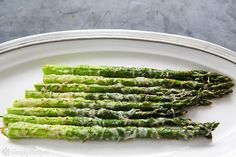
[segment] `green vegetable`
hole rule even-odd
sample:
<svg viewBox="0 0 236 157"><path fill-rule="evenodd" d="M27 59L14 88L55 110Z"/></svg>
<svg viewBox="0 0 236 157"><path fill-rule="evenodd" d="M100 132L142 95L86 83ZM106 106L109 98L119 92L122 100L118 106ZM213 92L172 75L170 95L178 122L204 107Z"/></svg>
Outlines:
<svg viewBox="0 0 236 157"><path fill-rule="evenodd" d="M202 123L194 122L190 119L178 117L188 113L184 108L200 105L209 105L212 103L207 99L219 98L232 92L233 81L230 77L214 72L210 72L202 70L164 70L149 68L98 66L90 66L82 65L74 67L49 65L44 65L43 70L44 74L43 83L34 84L35 91L25 91L25 99L19 100L15 100L12 108L7 108L7 114L3 118L5 126L2 130L3 134L10 138L47 138L77 140L117 140L115 141L143 138L157 139L161 138L178 139L189 139L194 137L203 136L208 138L212 138L211 132L220 124L217 122L212 122Z"/></svg>
<svg viewBox="0 0 236 157"><path fill-rule="evenodd" d="M214 92L206 90L199 91L193 90L181 90L179 91L171 89L167 92L165 92L161 93L161 92L157 93L157 95L142 94L131 94L111 93L95 93L75 92L66 92L62 93L58 92L42 91L34 91L26 90L25 93L25 97L28 98L82 98L92 100L104 100L109 99L107 100L122 101L131 101L138 102L149 101L153 102L164 101L172 101L178 99L184 99L189 97L198 96L198 97L208 99L217 98L221 97L230 93L232 93L232 90L230 89L219 90Z"/></svg>
<svg viewBox="0 0 236 157"><path fill-rule="evenodd" d="M122 101L126 101L141 102L146 101L157 102L161 101L166 102L172 101L177 99L181 99L185 97L194 96L193 93L187 91L183 91L183 93L178 94L174 94L158 95L138 94L131 94L111 93L95 93L75 92L68 92L62 93L50 92L44 91L46 92L34 91L26 90L25 93L25 97L28 98L83 98L89 100L105 100Z"/></svg>
<svg viewBox="0 0 236 157"><path fill-rule="evenodd" d="M188 97L187 92L186 95L177 95L173 94L169 95L157 95L137 94L131 94L111 93L95 93L75 92L67 92L63 93L49 92L29 91L25 91L25 97L28 98L75 98L79 99L96 100L105 100L122 101L126 101L141 102L145 101L158 102L169 102Z"/></svg>
<svg viewBox="0 0 236 157"><path fill-rule="evenodd" d="M219 123L214 123L216 122L204 124L204 128L197 126L189 126L181 128L161 127L156 128L136 127L121 127L109 128L97 126L89 127L72 126L64 125L48 125L36 124L21 122L17 122L15 123L9 123L7 128L2 128L2 133L6 136L10 138L48 138L61 139L80 140L84 141L89 140L116 140L116 141L133 139L140 138L144 138L157 139L161 138L176 139L183 139L187 140L193 137L204 136L208 138L212 138L211 132L217 127Z"/></svg>
<svg viewBox="0 0 236 157"><path fill-rule="evenodd" d="M59 75L70 74L77 75L98 76L111 77L132 78L138 77L155 78L166 78L182 80L190 80L204 82L211 83L218 82L233 81L230 77L219 74L215 72L211 72L200 70L191 70L187 71L173 70L163 70L148 68L125 67L100 66L96 66L82 65L74 67L63 66L49 65L44 65L43 70L44 74L55 74Z"/></svg>
<svg viewBox="0 0 236 157"><path fill-rule="evenodd" d="M185 107L197 105L201 104L206 105L208 105L212 103L206 100L201 100L197 97L193 97L191 98L177 101L169 102L124 102L120 101L102 100L92 100L80 99L60 98L55 99L53 98L48 98L34 99L30 98L30 99L15 100L13 105L15 106L13 107L54 107L65 108L69 107L84 108L91 108L96 109L103 108L115 110L128 110L132 109L151 110L156 109L160 107L167 107L171 108L176 107Z"/></svg>
<svg viewBox="0 0 236 157"><path fill-rule="evenodd" d="M189 119L179 118L162 118L164 117L158 118L138 119L104 119L85 117L47 117L29 116L25 116L10 114L8 114L3 117L4 124L7 125L10 123L19 122L26 122L38 124L42 124L61 125L66 125L87 126L95 126L97 125L105 127L116 127L127 126L148 127L169 126L178 126L197 125L201 125L203 124L193 122Z"/></svg>
<svg viewBox="0 0 236 157"><path fill-rule="evenodd" d="M101 108L97 110L88 108L79 109L73 108L43 108L39 107L29 108L18 108L14 107L16 108L7 108L8 114L24 115L29 116L35 115L36 116L56 117L60 116L64 117L66 116L87 117L94 117L108 119L129 119L127 118L134 119L144 118L159 117L174 117L182 115L186 113L186 111L182 109L173 109L163 108L161 107L152 111L142 111L138 109L134 109L127 111L115 111Z"/></svg>
<svg viewBox="0 0 236 157"><path fill-rule="evenodd" d="M64 92L80 92L101 93L113 93L134 94L152 94L157 95L160 93L164 94L169 93L184 93L182 92L187 90L185 89L170 89L163 87L159 86L151 87L137 87L133 86L113 85L107 86L103 85L91 84L92 85L80 84L73 83L71 84L62 84L55 83L51 84L35 84L34 86L37 91L41 91ZM210 93L215 93L221 96L223 95L218 92L221 91L231 91L229 92L223 92L227 94L233 91L229 89L233 84L229 82L230 83L223 83L216 85L212 85L210 90L203 90L204 91ZM193 90L189 93L201 94L202 90ZM217 96L212 96L213 98L218 96L216 95Z"/></svg>
<svg viewBox="0 0 236 157"><path fill-rule="evenodd" d="M129 86L139 86L143 87L158 86L163 86L169 88L177 88L196 89L203 88L205 84L194 81L183 81L171 79L154 79L141 77L135 78L109 78L98 76L89 76L69 75L57 75L51 74L53 75L44 75L43 80L44 78L44 83L69 83L88 84L108 85L122 84L120 85Z"/></svg>
<svg viewBox="0 0 236 157"><path fill-rule="evenodd" d="M138 87L130 86L114 85L106 86L94 84L89 85L83 84L78 84L74 83L70 84L62 84L54 83L52 84L35 84L34 86L37 91L43 91L62 92L82 92L101 93L114 93L133 94L152 94L165 93L169 92L170 89L159 86L153 87ZM181 93L183 90L174 89L173 92Z"/></svg>

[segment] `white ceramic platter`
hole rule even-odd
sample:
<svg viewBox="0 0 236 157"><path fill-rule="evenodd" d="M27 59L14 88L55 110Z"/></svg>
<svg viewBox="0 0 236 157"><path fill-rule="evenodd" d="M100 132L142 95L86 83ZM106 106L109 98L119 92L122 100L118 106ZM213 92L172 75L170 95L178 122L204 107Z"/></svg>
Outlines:
<svg viewBox="0 0 236 157"><path fill-rule="evenodd" d="M33 83L42 82L42 73L41 69L44 64L56 64L77 65L81 64L98 65L129 66L149 67L165 69L201 69L219 72L230 76L236 81L236 56L232 51L210 43L194 39L178 36L148 32L115 30L89 30L85 31L78 31L58 32L27 37L0 44L0 111L0 115L6 114L6 108L12 106L13 100L24 98L24 89L33 89ZM219 121L220 125L213 133L213 140L208 140L203 138L195 139L189 141L163 140L136 140L124 142L111 142L97 141L89 142L58 140L37 139L17 140L10 140L0 134L0 156L15 156L19 157L36 156L44 157L49 156L53 156L57 157L62 156L92 157L96 156L111 157L148 157L167 156L165 157L208 156L223 157L236 155L235 144L236 146L236 124L235 120L236 106L236 94L235 93L218 100L214 100L214 104L210 107L198 107L191 111L188 116L197 121Z"/></svg>

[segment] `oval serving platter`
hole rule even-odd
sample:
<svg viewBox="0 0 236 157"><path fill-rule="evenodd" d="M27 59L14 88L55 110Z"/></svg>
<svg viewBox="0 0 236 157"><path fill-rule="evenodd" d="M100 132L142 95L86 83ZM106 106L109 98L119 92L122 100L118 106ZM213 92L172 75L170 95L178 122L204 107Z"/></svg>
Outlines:
<svg viewBox="0 0 236 157"><path fill-rule="evenodd" d="M228 75L236 81L236 53L225 48L203 41L195 39L173 35L158 33L138 31L118 30L86 30L82 31L70 31L50 33L31 36L14 40L0 44L0 101L1 99L0 112L1 117L6 113L6 108L10 107L15 99L19 99L24 98L24 89L33 89L33 83L42 82L42 65L47 64L78 65L80 64L97 65L128 66L147 67L165 69L200 69L219 72ZM213 133L213 140L208 140L203 138L195 139L189 141L175 140L135 140L123 142L91 141L84 142L76 141L37 139L11 140L0 134L0 156L57 156L71 156L92 157L97 156L134 157L144 157L169 156L174 157L197 156L232 156L236 155L236 151L233 146L236 145L236 124L234 121L234 116L236 112L236 95L235 92L219 100L214 100L213 105L209 107L199 107L188 113L190 117L194 120L202 122L207 121L220 121L220 126Z"/></svg>

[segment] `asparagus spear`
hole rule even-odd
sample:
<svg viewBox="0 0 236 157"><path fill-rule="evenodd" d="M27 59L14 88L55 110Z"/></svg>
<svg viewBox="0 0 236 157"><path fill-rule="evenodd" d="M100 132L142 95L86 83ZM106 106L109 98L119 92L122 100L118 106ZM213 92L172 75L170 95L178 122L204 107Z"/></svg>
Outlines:
<svg viewBox="0 0 236 157"><path fill-rule="evenodd" d="M231 77L226 76L213 72L209 72L201 70L191 70L187 71L171 70L163 70L148 68L127 67L123 67L101 66L96 66L82 65L74 67L63 66L49 65L44 65L43 70L44 74L55 74L59 75L68 74L80 75L97 76L111 77L132 78L136 77L157 78L166 78L182 80L189 80L212 83L213 82L219 82L232 81Z"/></svg>
<svg viewBox="0 0 236 157"><path fill-rule="evenodd" d="M105 100L122 101L126 101L141 102L145 101L158 102L170 102L176 100L182 99L187 97L189 93L183 93L180 95L156 95L136 94L131 94L111 93L95 93L75 92L69 92L61 93L49 92L29 91L25 91L25 97L28 98L78 98L92 100Z"/></svg>
<svg viewBox="0 0 236 157"><path fill-rule="evenodd" d="M44 75L43 80L44 78L44 83L69 83L88 84L111 85L120 84L126 86L140 86L144 87L157 86L163 86L169 88L179 88L196 89L203 88L205 84L194 81L183 81L171 79L154 79L141 77L135 78L109 78L98 76L88 76L68 75L56 75L53 74L49 75Z"/></svg>
<svg viewBox="0 0 236 157"><path fill-rule="evenodd" d="M128 110L132 109L151 110L156 109L160 107L167 107L171 108L176 107L186 107L196 105L198 105L201 100L201 103L199 104L208 105L212 103L210 101L198 99L198 97L193 97L188 99L170 102L123 102L119 101L101 100L96 100L76 99L56 98L58 99L50 98L32 99L27 99L15 100L13 104L14 107L54 107L65 108L69 107L84 108L91 108L95 109L104 108L115 110Z"/></svg>
<svg viewBox="0 0 236 157"><path fill-rule="evenodd" d="M34 91L26 90L25 93L25 97L28 98L82 98L92 100L105 100L107 99L117 101L128 101L141 102L146 101L157 102L161 100L167 101L179 99L184 99L188 97L196 96L197 95L201 98L209 99L221 97L230 93L232 93L232 89L227 89L214 91L204 90L200 91L192 90L184 90L184 89L179 91L174 89L170 89L170 91L163 93L161 93L161 92L156 95L142 94L131 94L111 93L95 93L75 92L67 92L61 93L45 91L41 92L42 91Z"/></svg>
<svg viewBox="0 0 236 157"><path fill-rule="evenodd" d="M187 91L183 91L183 93L175 94L168 93L164 95L157 95L137 94L131 94L111 93L95 93L75 92L67 92L63 93L49 92L45 91L47 92L34 91L26 90L25 93L25 97L28 98L82 98L90 100L107 100L122 101L132 101L137 102L150 101L154 102L163 101L172 101L179 98L180 99L184 97L191 96L195 96L193 95L197 92L196 91L192 92Z"/></svg>
<svg viewBox="0 0 236 157"><path fill-rule="evenodd" d="M92 85L80 84L73 83L69 84L61 84L57 83L47 84L42 84L38 83L40 84L35 84L34 86L37 91L43 91L62 92L82 92L101 93L113 93L132 94L153 94L155 95L159 93L180 93L184 91L186 91L186 89L170 89L163 87L159 86L151 87L138 87L132 86L114 85L107 86L103 85L91 84ZM200 89L199 91L195 90L192 90L192 92L196 91L200 94L201 90L213 92L224 91L230 90L232 89L228 89L234 84L230 82L225 82L227 83L219 83L221 84L211 86L209 90Z"/></svg>
<svg viewBox="0 0 236 157"><path fill-rule="evenodd" d="M49 98L53 97L54 98L78 98L80 97L88 99L101 100L96 98L97 97L101 98L102 100L105 99L119 100L118 96L123 98L120 100L127 100L140 99L136 97L144 97L163 96L167 96L172 95L177 97L194 96L198 94L198 91L194 90L177 89L171 88L173 89L163 89L162 87L161 91L157 92L155 95L143 94L132 94L112 93L107 93L109 92L103 93L97 93L77 92L61 92L55 93L57 92L43 91L36 91L26 90L25 93L25 97L28 98L42 98L44 97ZM206 89L206 93L203 95L207 95L207 91L208 92ZM213 93L214 95L214 91L209 93Z"/></svg>
<svg viewBox="0 0 236 157"><path fill-rule="evenodd" d="M160 117L174 117L182 115L188 112L182 109L172 109L174 108L169 109L161 107L152 111L142 111L138 109L134 109L127 111L116 111L105 109L98 109L98 110L87 108L80 109L72 108L47 108L36 107L32 108L7 108L8 114L24 115L29 116L34 116L32 115L39 116L44 116L51 117L64 116L62 117L68 116L89 117L93 117L109 119L128 119L126 118L135 119L143 118Z"/></svg>
<svg viewBox="0 0 236 157"><path fill-rule="evenodd" d="M234 83L230 81L226 81L226 82L214 84L212 84L208 86L209 90L213 91L217 90L221 90L228 89L234 86Z"/></svg>
<svg viewBox="0 0 236 157"><path fill-rule="evenodd" d="M204 136L208 138L212 138L211 133L218 125L218 123L208 123L203 125L209 129L203 129L198 126L189 126L181 128L161 127L156 128L136 127L121 127L109 128L97 126L89 127L74 126L62 125L48 125L36 124L21 122L17 122L15 123L9 123L7 128L2 128L2 133L6 136L10 138L48 138L61 139L80 140L84 141L89 140L116 140L116 141L133 139L140 138L144 138L157 139L161 138L176 139L183 139L187 140L194 137L200 136Z"/></svg>
<svg viewBox="0 0 236 157"><path fill-rule="evenodd" d="M67 125L86 126L95 126L97 125L105 127L119 127L128 126L145 127L149 127L168 126L178 126L197 125L201 125L200 123L196 123L190 120L191 119L181 118L164 118L162 117L158 118L138 119L104 119L85 117L47 117L29 116L25 116L10 114L8 114L3 117L4 124L7 125L10 123L19 122L25 122L39 124L63 125Z"/></svg>
<svg viewBox="0 0 236 157"><path fill-rule="evenodd" d="M113 93L134 94L156 94L159 92L168 92L169 89L160 86L152 87L134 87L118 85L113 85L107 86L92 84L93 85L79 84L74 83L70 84L64 84L54 83L52 84L35 84L34 86L37 91L44 91L63 92L90 92L95 93L93 92L108 93L106 92ZM179 92L182 90L176 90L175 91Z"/></svg>

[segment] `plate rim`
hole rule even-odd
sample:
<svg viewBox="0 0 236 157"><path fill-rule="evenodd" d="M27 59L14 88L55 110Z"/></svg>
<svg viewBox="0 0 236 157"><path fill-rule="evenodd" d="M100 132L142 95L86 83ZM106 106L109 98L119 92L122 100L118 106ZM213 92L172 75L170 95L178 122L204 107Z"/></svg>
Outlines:
<svg viewBox="0 0 236 157"><path fill-rule="evenodd" d="M92 30L76 30L62 31L46 33L33 35L20 38L8 41L0 44L0 55L2 55L10 52L10 51L26 47L48 43L64 41L76 40L107 39L114 39L129 40L144 41L149 42L162 43L184 47L199 50L206 53L225 59L235 64L236 64L236 52L221 46L202 40L184 36L164 33L155 32L147 31L132 30L112 29L94 29Z"/></svg>

